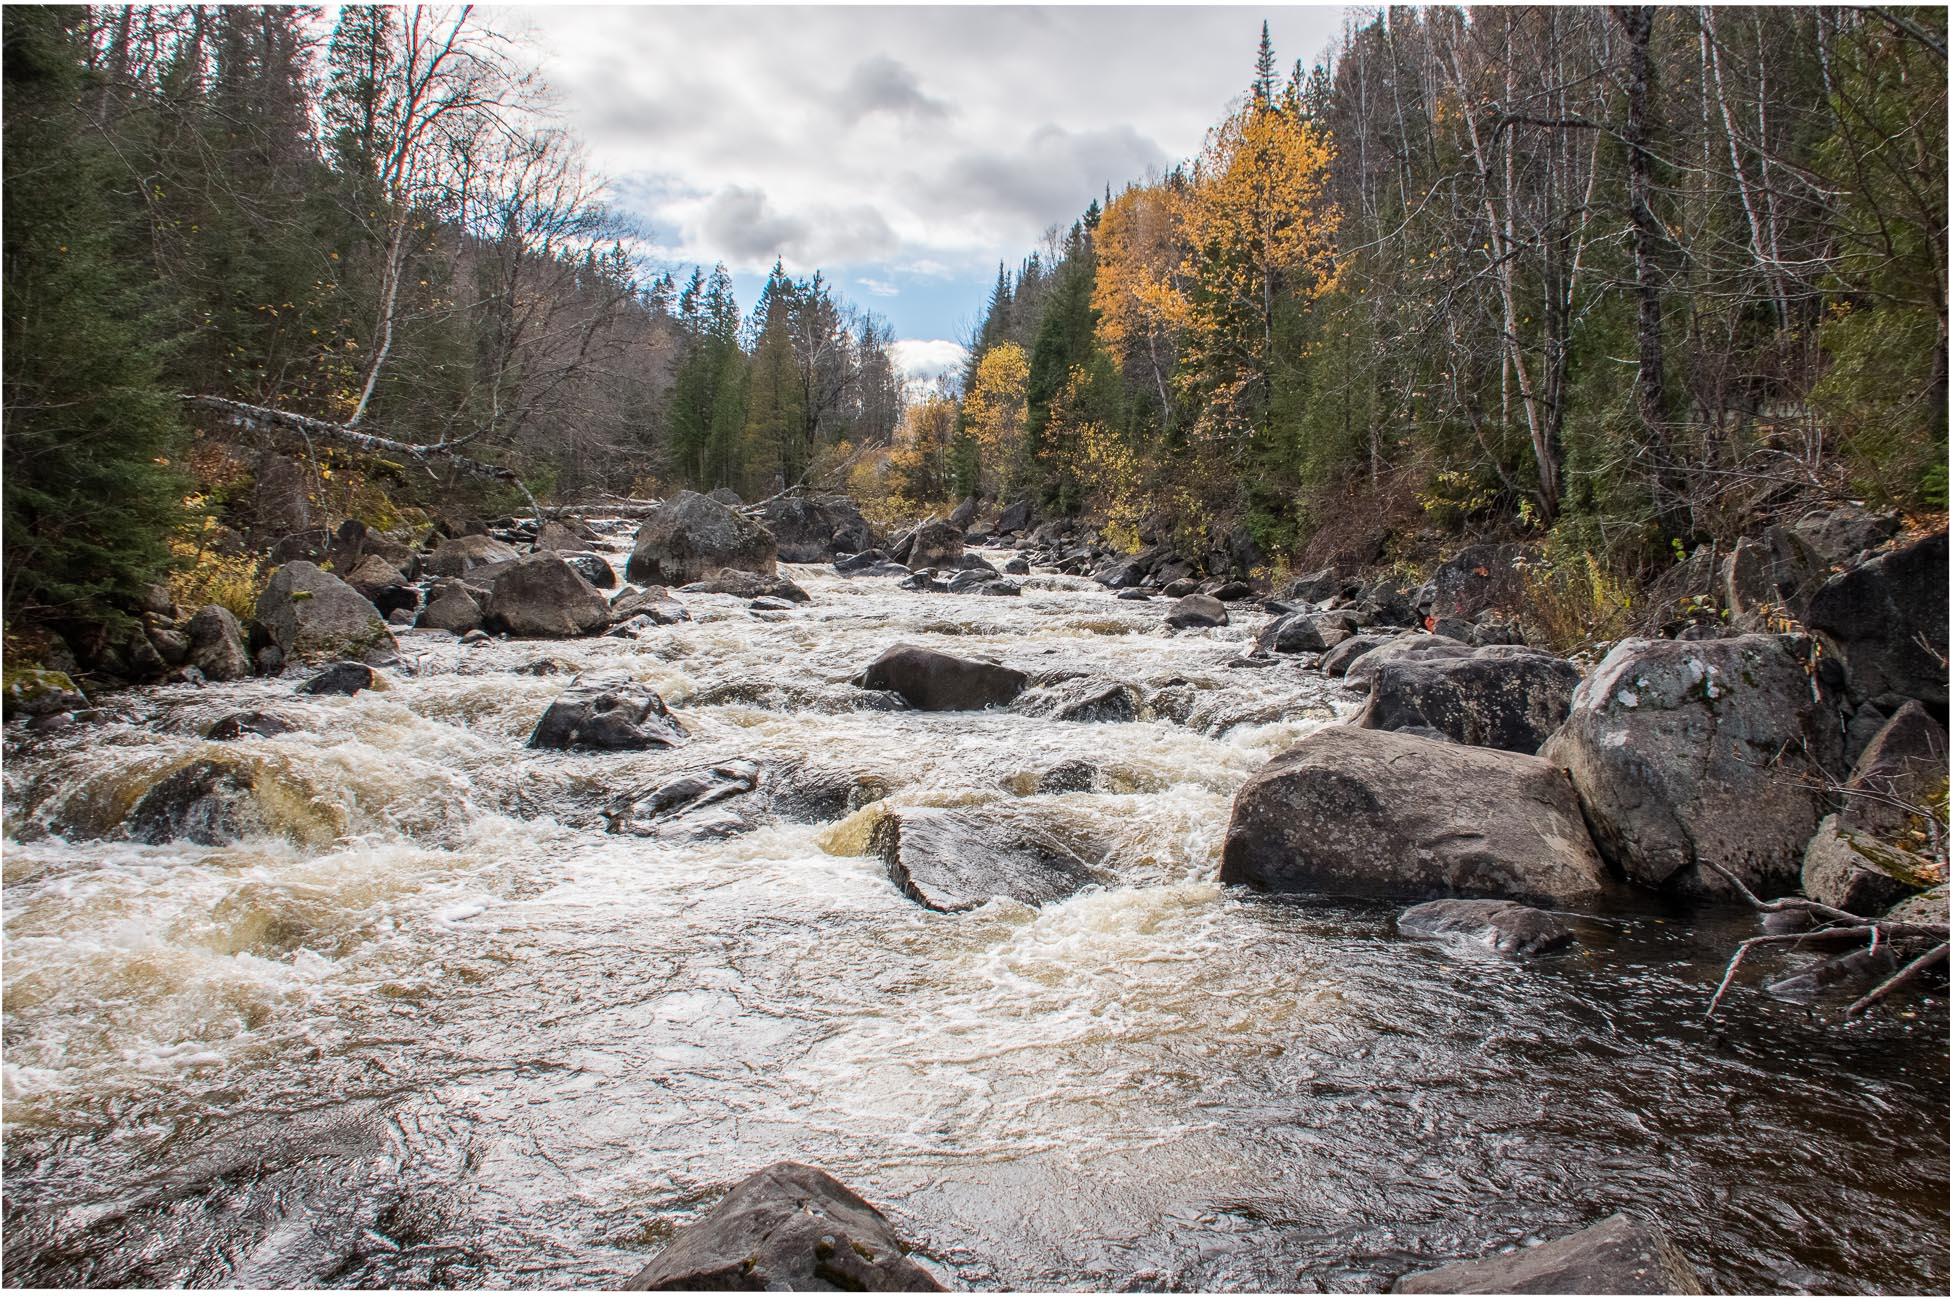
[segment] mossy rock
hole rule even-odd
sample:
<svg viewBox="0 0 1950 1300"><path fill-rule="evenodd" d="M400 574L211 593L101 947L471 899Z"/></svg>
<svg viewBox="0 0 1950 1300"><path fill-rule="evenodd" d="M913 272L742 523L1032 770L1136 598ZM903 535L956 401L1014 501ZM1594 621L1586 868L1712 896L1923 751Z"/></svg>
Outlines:
<svg viewBox="0 0 1950 1300"><path fill-rule="evenodd" d="M67 674L38 666L6 669L0 694L4 701L4 717L11 718L18 715L36 717L86 708L90 705L84 693Z"/></svg>

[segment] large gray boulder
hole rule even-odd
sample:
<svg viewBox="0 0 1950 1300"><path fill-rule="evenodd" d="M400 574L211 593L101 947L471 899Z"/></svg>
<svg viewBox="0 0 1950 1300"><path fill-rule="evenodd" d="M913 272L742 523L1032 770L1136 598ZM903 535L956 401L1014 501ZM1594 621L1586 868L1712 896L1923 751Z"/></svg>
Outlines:
<svg viewBox="0 0 1950 1300"><path fill-rule="evenodd" d="M1692 1266L1659 1228L1618 1214L1573 1234L1529 1248L1405 1276L1392 1289L1398 1294L1527 1294L1700 1295L1705 1290Z"/></svg>
<svg viewBox="0 0 1950 1300"><path fill-rule="evenodd" d="M856 683L864 689L894 691L915 708L926 711L976 710L1007 705L1023 692L1028 682L1027 673L988 661L964 658L909 645L898 645L881 654Z"/></svg>
<svg viewBox="0 0 1950 1300"><path fill-rule="evenodd" d="M426 557L422 567L424 574L437 577L461 577L476 569L511 562L519 558L519 552L509 544L487 536L469 535L444 541Z"/></svg>
<svg viewBox="0 0 1950 1300"><path fill-rule="evenodd" d="M1166 627L1177 628L1222 627L1229 625L1229 615L1222 602L1210 595L1198 594L1189 594L1178 600L1166 616Z"/></svg>
<svg viewBox="0 0 1950 1300"><path fill-rule="evenodd" d="M707 1215L677 1233L655 1259L625 1284L631 1290L934 1292L946 1289L926 1270L908 1259L890 1224L874 1207L818 1168L783 1161L761 1170L736 1185Z"/></svg>
<svg viewBox="0 0 1950 1300"><path fill-rule="evenodd" d="M689 736L685 728L654 691L621 677L578 678L567 691L551 703L529 738L527 747L551 749L636 750L675 747Z"/></svg>
<svg viewBox="0 0 1950 1300"><path fill-rule="evenodd" d="M518 637L571 637L592 635L608 627L611 609L602 594L556 552L542 552L522 559L496 578L483 614L483 627Z"/></svg>
<svg viewBox="0 0 1950 1300"><path fill-rule="evenodd" d="M964 551L964 535L962 529L946 521L936 521L923 524L913 530L901 547L894 552L894 559L913 570L936 568L950 569L958 567Z"/></svg>
<svg viewBox="0 0 1950 1300"><path fill-rule="evenodd" d="M396 650L396 642L379 609L344 582L308 561L293 561L280 567L256 602L255 620L286 661L306 663L367 656Z"/></svg>
<svg viewBox="0 0 1950 1300"><path fill-rule="evenodd" d="M1581 674L1573 663L1539 652L1499 646L1476 650L1464 656L1382 662L1371 674L1368 700L1354 724L1382 731L1429 727L1460 743L1533 755L1566 718Z"/></svg>
<svg viewBox="0 0 1950 1300"><path fill-rule="evenodd" d="M1789 638L1756 634L1715 641L1676 642L1629 639L1619 643L1577 689L1568 718L1541 751L1542 757L1568 770L1601 851L1627 877L1643 886L1692 897L1725 897L1734 891L1702 862L1713 862L1765 897L1795 888L1804 849L1826 810L1821 789L1823 766L1839 748L1838 723L1815 697L1810 672Z"/></svg>
<svg viewBox="0 0 1950 1300"><path fill-rule="evenodd" d="M1464 641L1445 636L1420 632L1406 632L1385 640L1345 664L1343 674L1351 686L1367 684L1382 665L1395 662L1466 658L1474 654L1477 648Z"/></svg>
<svg viewBox="0 0 1950 1300"><path fill-rule="evenodd" d="M442 579L434 582L428 590L426 603L418 614L415 624L418 628L444 630L461 635L481 627L484 616L483 605L489 596L488 592L457 579Z"/></svg>
<svg viewBox="0 0 1950 1300"><path fill-rule="evenodd" d="M189 662L201 671L208 680L218 682L240 680L251 675L253 666L246 639L238 619L227 607L211 604L201 608L190 619L186 629L190 644Z"/></svg>
<svg viewBox="0 0 1950 1300"><path fill-rule="evenodd" d="M777 571L777 546L770 532L710 497L686 490L657 508L640 525L625 573L630 582L680 586L715 576L726 568L773 576Z"/></svg>
<svg viewBox="0 0 1950 1300"><path fill-rule="evenodd" d="M1337 725L1323 728L1280 755L1246 782L1235 799L1220 868L1220 882L1273 891L1387 897L1479 897L1513 899L1548 907L1587 906L1607 894L1607 874L1582 821L1575 794L1560 769L1538 758L1423 739L1415 736Z"/></svg>
<svg viewBox="0 0 1950 1300"><path fill-rule="evenodd" d="M891 811L876 824L869 845L886 866L891 880L903 893L933 911L966 912L1002 895L1035 907L1062 900L1109 877L1094 865L1104 849L1080 828L1056 820L1049 808L1024 808L1009 802L962 809L908 808Z"/></svg>
<svg viewBox="0 0 1950 1300"><path fill-rule="evenodd" d="M834 560L839 555L867 551L878 544L873 530L851 498L837 494L796 494L772 499L761 506L761 517L776 541L778 560L789 563L811 563Z"/></svg>
<svg viewBox="0 0 1950 1300"><path fill-rule="evenodd" d="M1273 653L1290 654L1331 650L1359 631L1357 616L1350 609L1320 612L1297 612L1279 617L1259 630L1255 638L1254 653L1261 655Z"/></svg>
<svg viewBox="0 0 1950 1300"><path fill-rule="evenodd" d="M1893 695L1920 700L1941 712L1950 702L1943 657L1950 652L1950 535L1938 532L1830 578L1817 589L1809 603L1805 621L1844 668L1848 692L1858 701Z"/></svg>
<svg viewBox="0 0 1950 1300"><path fill-rule="evenodd" d="M1900 526L1900 519L1892 514L1872 514L1858 505L1844 504L1834 508L1809 514L1789 527L1797 538L1809 547L1824 565L1840 564L1886 541L1895 535Z"/></svg>

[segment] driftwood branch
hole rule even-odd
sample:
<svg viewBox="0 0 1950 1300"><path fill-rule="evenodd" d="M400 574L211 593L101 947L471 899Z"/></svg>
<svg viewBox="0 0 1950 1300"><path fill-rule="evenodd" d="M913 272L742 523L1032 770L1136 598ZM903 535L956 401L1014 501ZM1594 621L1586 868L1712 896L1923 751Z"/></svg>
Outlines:
<svg viewBox="0 0 1950 1300"><path fill-rule="evenodd" d="M407 457L423 463L437 457L465 473L515 485L540 519L544 513L522 480L512 469L476 460L459 453L455 448L471 440L472 435L431 444L415 444L372 434L320 418L213 396L186 394L183 399L191 406L221 414L245 426L281 429L373 452Z"/></svg>
<svg viewBox="0 0 1950 1300"><path fill-rule="evenodd" d="M1711 1020L1749 950L1759 945L1803 942L1808 940L1867 939L1873 949L1885 940L1919 939L1936 941L1936 945L1901 968L1892 977L1846 1008L1846 1016L1857 1016L1918 978L1926 970L1950 957L1950 924L1891 922L1885 919L1867 918L1805 898L1782 898L1767 902L1760 899L1742 880L1715 862L1701 862L1727 882L1752 906L1762 913L1797 913L1824 924L1804 932L1755 936L1738 945L1705 1012Z"/></svg>

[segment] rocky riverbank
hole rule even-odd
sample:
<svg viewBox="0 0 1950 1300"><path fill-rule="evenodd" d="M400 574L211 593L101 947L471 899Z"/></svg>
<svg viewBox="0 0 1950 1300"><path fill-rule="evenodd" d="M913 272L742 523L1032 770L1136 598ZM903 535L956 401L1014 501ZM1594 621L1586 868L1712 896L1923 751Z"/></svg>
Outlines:
<svg viewBox="0 0 1950 1300"><path fill-rule="evenodd" d="M51 883L103 856L184 863L164 892L202 880L248 928L218 944L270 964L357 962L391 942L273 880L238 880L272 843L302 859L484 852L478 834L531 837L707 879L722 898L708 905L677 877L656 886L712 917L688 942L724 942L752 908L795 934L785 898L843 869L840 897L907 910L899 943L964 946L1054 925L1107 989L1161 959L1216 998L1239 997L1252 960L1145 934L1241 924L1276 948L1289 927L1345 926L1346 907L1404 907L1398 933L1437 956L1414 997L1487 979L1501 997L1546 998L1572 962L1598 987L1632 988L1615 936L1782 894L1880 923L1877 964L1799 948L1747 967L1785 986L1739 1015L1797 1007L1815 1033L1839 1032L1848 1004L1929 948L1945 907L1938 833L1944 778L1943 689L1918 656L1943 644L1944 537L1880 536L1866 549L1769 589L1800 613L1798 630L1693 619L1681 639L1629 638L1587 663L1523 645L1518 553L1466 552L1414 591L1386 579L1316 573L1273 590L1232 569L1236 556L1110 558L1074 524L1035 524L1017 509L879 537L843 498L792 496L751 508L686 493L636 521L509 521L412 550L350 522L308 553L294 540L246 624L222 609L155 608L116 664L160 661L165 685L123 694L49 673L10 681L8 826L32 901L10 918L10 943L57 922ZM715 1014L696 1061L716 1061L745 1023L796 1035L817 1019L791 964L769 950L761 964L790 991L790 1010ZM1241 1041L1201 1009L1169 1032L1112 1019L1096 1050L1131 1053L1157 1031L1247 1071ZM1018 1277L947 1222L923 1227L924 1257L953 1286ZM1651 976L1700 1023L1732 943L1724 938ZM841 866L772 871L779 899L750 895L737 869L788 844ZM1369 1286L1475 1253L1458 1240L1362 1266ZM1534 1225L1554 1238L1650 1200L1606 1197L1599 1180L1580 1195L1584 1213ZM1883 1009L1939 1028L1939 986L1922 978ZM730 1168L709 1143L685 1158L719 1190L763 1162ZM50 990L17 1001L10 982L10 1029L62 1000ZM1756 591L1755 555L1736 550L1722 579ZM1149 889L1165 911L1128 933L1130 903ZM856 919L808 943L880 942ZM45 1078L111 1067L36 1055ZM1278 1016L1255 1020L1246 1037L1278 1043ZM874 1167L870 1153L846 1146L848 1179ZM534 974L579 987L554 958ZM695 988L713 967L684 966Z"/></svg>

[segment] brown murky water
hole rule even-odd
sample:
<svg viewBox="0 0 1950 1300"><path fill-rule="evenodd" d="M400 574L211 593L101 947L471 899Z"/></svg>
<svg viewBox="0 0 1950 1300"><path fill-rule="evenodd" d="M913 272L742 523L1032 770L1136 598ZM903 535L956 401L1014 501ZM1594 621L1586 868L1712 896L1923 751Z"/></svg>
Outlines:
<svg viewBox="0 0 1950 1300"><path fill-rule="evenodd" d="M1297 666L1232 670L1249 628L1167 634L1161 604L1129 604L1075 579L1034 578L1020 599L919 594L796 568L813 604L760 617L731 597L686 598L697 620L644 638L481 647L411 633L388 689L347 699L292 697L290 681L142 691L128 699L141 720L9 745L5 861L5 1270L10 1285L554 1287L615 1285L739 1177L781 1157L820 1164L885 1208L943 1280L964 1288L1288 1290L1385 1288L1401 1272L1572 1229L1620 1208L1659 1218L1722 1291L1942 1292L1950 1283L1950 1011L1941 997L1858 1022L1740 988L1713 1024L1702 1013L1744 917L1583 920L1575 952L1525 965L1393 933L1391 908L1251 897L1213 883L1232 791L1258 765L1347 705L1336 686ZM1038 910L1005 901L954 917L924 912L889 885L858 823L780 822L728 840L687 845L604 834L599 809L614 792L728 757L847 775L903 803L1021 799L1100 828L1117 884ZM1137 683L1166 715L1113 724L864 710L845 679L900 640ZM156 774L211 748L199 728L244 707L275 708L301 730L240 743L277 793L266 834L224 849L87 839ZM523 749L531 725L575 671L624 670L662 692L696 738L671 754L564 756ZM1039 772L1080 759L1099 772L1094 792L1032 795Z"/></svg>

